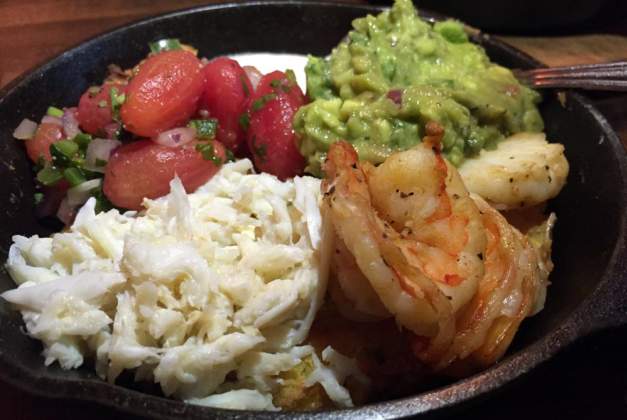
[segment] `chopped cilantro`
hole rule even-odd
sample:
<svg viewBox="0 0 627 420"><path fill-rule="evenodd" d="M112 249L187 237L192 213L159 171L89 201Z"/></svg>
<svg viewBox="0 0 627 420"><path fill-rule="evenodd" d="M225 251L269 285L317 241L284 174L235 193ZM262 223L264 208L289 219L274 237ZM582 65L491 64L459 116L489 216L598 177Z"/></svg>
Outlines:
<svg viewBox="0 0 627 420"><path fill-rule="evenodd" d="M110 96L112 116L114 120L119 121L119 111L121 107L124 103L126 99L126 95L123 93L119 93L117 88L114 87L110 89Z"/></svg>
<svg viewBox="0 0 627 420"><path fill-rule="evenodd" d="M285 71L286 76L289 82L294 85L296 84L296 76L293 70L289 69Z"/></svg>
<svg viewBox="0 0 627 420"><path fill-rule="evenodd" d="M214 148L212 142L202 143L196 145L196 150L201 153L204 159L210 161L216 165L221 165L222 161L220 157L216 156Z"/></svg>
<svg viewBox="0 0 627 420"><path fill-rule="evenodd" d="M182 49L182 46L179 39L172 38L170 39L162 39L155 42L149 43L149 47L152 53L159 53L165 51L175 50Z"/></svg>
<svg viewBox="0 0 627 420"><path fill-rule="evenodd" d="M232 162L236 160L235 156L231 150L230 149L226 149L226 161L228 162Z"/></svg>
<svg viewBox="0 0 627 420"><path fill-rule="evenodd" d="M280 88L283 92L287 93L291 90L289 85L288 84L283 82L283 80L279 79L275 79L270 82L270 86L276 90Z"/></svg>
<svg viewBox="0 0 627 420"><path fill-rule="evenodd" d="M47 115L55 117L62 117L64 113L64 111L58 108L53 106L49 106L47 110Z"/></svg>
<svg viewBox="0 0 627 420"><path fill-rule="evenodd" d="M215 138L216 130L219 122L215 119L210 119L202 120L192 120L188 123L188 127L196 129L196 134L198 138L203 139L209 140Z"/></svg>
<svg viewBox="0 0 627 420"><path fill-rule="evenodd" d="M267 145L263 144L259 146L257 144L257 140L255 136L253 136L252 143L253 149L253 153L257 156L259 157L262 162L266 160L265 159L267 155Z"/></svg>
<svg viewBox="0 0 627 420"><path fill-rule="evenodd" d="M266 103L270 101L275 99L277 95L273 93L269 94L266 94L252 102L251 108L254 112L258 111L264 107Z"/></svg>
<svg viewBox="0 0 627 420"><path fill-rule="evenodd" d="M255 148L255 154L258 156L264 161L267 153L267 147L264 143L263 145L256 147Z"/></svg>
<svg viewBox="0 0 627 420"><path fill-rule="evenodd" d="M40 204L43 200L44 196L44 194L40 192L36 192L33 197L34 199L34 204L36 205Z"/></svg>
<svg viewBox="0 0 627 420"><path fill-rule="evenodd" d="M95 190L91 195L96 199L95 212L96 214L101 212L110 210L115 207L113 205L104 194L101 186Z"/></svg>
<svg viewBox="0 0 627 420"><path fill-rule="evenodd" d="M240 81L242 85L242 87L244 94L246 97L250 96L250 91L246 82L245 77L246 76L241 75L240 77Z"/></svg>
<svg viewBox="0 0 627 420"><path fill-rule="evenodd" d="M42 169L46 166L46 161L43 155L40 154L40 155L36 163L33 168L35 172L37 172Z"/></svg>
<svg viewBox="0 0 627 420"><path fill-rule="evenodd" d="M238 120L240 127L245 131L247 131L249 127L250 123L250 118L247 112L241 114Z"/></svg>

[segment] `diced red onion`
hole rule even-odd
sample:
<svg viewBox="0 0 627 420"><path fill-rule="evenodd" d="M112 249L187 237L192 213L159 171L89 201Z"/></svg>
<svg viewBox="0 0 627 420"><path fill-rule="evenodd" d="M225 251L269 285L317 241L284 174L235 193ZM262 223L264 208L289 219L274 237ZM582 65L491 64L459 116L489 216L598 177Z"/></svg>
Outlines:
<svg viewBox="0 0 627 420"><path fill-rule="evenodd" d="M251 83L253 90L254 91L257 87L263 75L256 67L252 66L243 66L243 69L248 77Z"/></svg>
<svg viewBox="0 0 627 420"><path fill-rule="evenodd" d="M76 214L76 208L70 205L67 198L64 198L61 202L56 214L59 219L68 227L73 221Z"/></svg>
<svg viewBox="0 0 627 420"><path fill-rule="evenodd" d="M120 127L121 129L120 123L116 122L113 122L108 124L104 127L104 131L108 139L117 139L117 135L119 131Z"/></svg>
<svg viewBox="0 0 627 420"><path fill-rule="evenodd" d="M100 161L108 161L113 150L122 144L118 140L96 138L91 141L88 146L86 151L85 168L91 171L98 172L104 172L104 167L96 165Z"/></svg>
<svg viewBox="0 0 627 420"><path fill-rule="evenodd" d="M90 193L95 189L99 187L101 183L101 179L93 179L84 182L67 190L67 204L72 207L78 206L84 204L90 196Z"/></svg>
<svg viewBox="0 0 627 420"><path fill-rule="evenodd" d="M61 126L63 126L62 118L48 115L46 115L42 118L41 123L54 124Z"/></svg>
<svg viewBox="0 0 627 420"><path fill-rule="evenodd" d="M13 133L13 137L20 140L27 140L33 138L38 127L37 123L31 120L27 119L23 119L21 123L18 126Z"/></svg>
<svg viewBox="0 0 627 420"><path fill-rule="evenodd" d="M63 180L53 186L43 187L43 199L37 206L35 210L36 216L39 218L44 218L54 216L59 207L61 202L65 197L68 186L67 181Z"/></svg>
<svg viewBox="0 0 627 420"><path fill-rule="evenodd" d="M72 138L80 133L79 127L79 123L77 117L77 108L75 107L65 109L62 119L64 132L67 138Z"/></svg>
<svg viewBox="0 0 627 420"><path fill-rule="evenodd" d="M157 137L153 137L152 140L157 143L164 146L171 147L178 147L188 143L194 140L196 135L195 129L188 127L179 127L160 133Z"/></svg>
<svg viewBox="0 0 627 420"><path fill-rule="evenodd" d="M198 111L198 115L203 119L208 119L210 116L210 114L208 110L205 109L201 109Z"/></svg>
<svg viewBox="0 0 627 420"><path fill-rule="evenodd" d="M396 90L391 90L387 93L387 97L391 100L396 104L400 106L401 104L402 106L402 100L403 92L400 90L394 89Z"/></svg>

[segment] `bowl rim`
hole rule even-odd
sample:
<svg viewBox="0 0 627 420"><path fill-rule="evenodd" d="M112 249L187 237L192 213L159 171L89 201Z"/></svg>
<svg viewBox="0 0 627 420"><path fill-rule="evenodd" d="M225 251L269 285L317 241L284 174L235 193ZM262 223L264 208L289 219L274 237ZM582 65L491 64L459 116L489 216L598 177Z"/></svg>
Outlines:
<svg viewBox="0 0 627 420"><path fill-rule="evenodd" d="M496 364L478 373L445 386L438 387L412 396L345 409L304 412L283 411L279 412L230 410L199 406L168 398L147 394L97 379L83 378L50 378L26 372L6 361L0 348L0 378L13 386L42 397L65 398L96 403L137 415L165 418L179 418L184 415L194 419L215 416L241 419L251 417L266 419L286 418L387 418L408 416L451 407L489 393L519 378L578 338L592 331L608 326L627 322L627 314L618 308L617 299L627 295L627 213L623 212L620 222L617 242L602 277L589 295L554 329L514 354L507 355ZM378 13L387 7L362 4L335 2L296 0L256 0L254 1L218 3L187 8L144 18L121 25L87 39L38 64L11 81L0 90L0 107L6 98L16 93L34 78L44 74L64 56L99 43L133 28L195 14L227 9L266 6L347 8L369 13ZM627 154L620 140L607 120L586 97L578 93L568 92L568 101L573 101L584 107L597 122L615 154L623 183L619 207L625 210L627 198ZM485 42L511 56L516 56L531 67L545 66L527 54L508 44L472 28L474 41ZM442 19L443 15L421 10L421 15L429 19ZM613 307L599 311L598 302L611 302Z"/></svg>

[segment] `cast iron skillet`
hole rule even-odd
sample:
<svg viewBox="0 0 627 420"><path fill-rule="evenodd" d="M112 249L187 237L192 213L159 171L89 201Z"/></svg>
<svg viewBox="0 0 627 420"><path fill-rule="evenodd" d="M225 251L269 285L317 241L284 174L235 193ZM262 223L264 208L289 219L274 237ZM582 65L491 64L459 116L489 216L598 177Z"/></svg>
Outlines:
<svg viewBox="0 0 627 420"><path fill-rule="evenodd" d="M500 363L476 375L408 398L372 404L354 409L314 413L315 418L360 418L397 417L429 412L441 413L481 396L488 396L548 358L576 339L594 330L625 322L627 318L626 252L626 197L627 161L623 147L607 122L587 100L578 94L566 93L564 106L552 94L547 94L541 110L545 119L548 137L564 142L571 170L567 186L551 204L558 216L554 248L555 267L545 309L538 315L525 321L507 355ZM247 51L277 51L325 55L345 36L353 18L380 11L374 7L302 2L271 2L207 6L145 20L100 36L66 52L8 86L0 94L0 209L2 216L0 227L0 258L4 261L13 234L50 234L33 215L33 174L21 145L10 134L23 118L38 119L50 104L65 106L76 104L82 92L89 86L102 80L110 63L130 67L146 55L148 42L167 37L176 37L199 48L201 56L211 57L222 54ZM132 413L163 418L248 417L309 417L313 414L241 412L205 408L109 384L97 378L87 367L74 371L63 371L56 366L44 367L40 345L22 332L20 315L1 300L0 305L0 375L2 379L31 392L50 397L72 398L105 404ZM477 34L474 39L484 46L492 59L507 66L527 68L540 65L529 57L485 35ZM0 276L0 291L15 287L5 271Z"/></svg>

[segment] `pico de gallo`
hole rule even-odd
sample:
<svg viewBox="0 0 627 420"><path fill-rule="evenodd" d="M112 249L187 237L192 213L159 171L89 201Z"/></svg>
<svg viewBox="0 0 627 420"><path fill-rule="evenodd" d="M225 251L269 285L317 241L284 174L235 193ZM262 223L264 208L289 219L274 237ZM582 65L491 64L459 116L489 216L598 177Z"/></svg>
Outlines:
<svg viewBox="0 0 627 420"><path fill-rule="evenodd" d="M228 57L218 57L211 60L198 58L196 50L175 39L166 39L151 44L149 55L132 69L125 70L110 65L110 74L101 85L91 86L84 92L76 106L63 108L51 106L39 124L25 118L15 131L13 136L25 142L26 151L35 166L38 191L35 196L36 203L54 211L65 224L71 223L75 212L89 197L96 197L98 211L115 208L140 210L144 198L154 199L168 193L170 181L177 175L188 192L192 192L211 178L224 162L242 157L251 158L257 169L284 179L303 173L305 160L298 150L292 120L297 110L306 103L306 98L297 84L293 71L274 71L264 75L252 66L240 66L238 62Z"/></svg>

